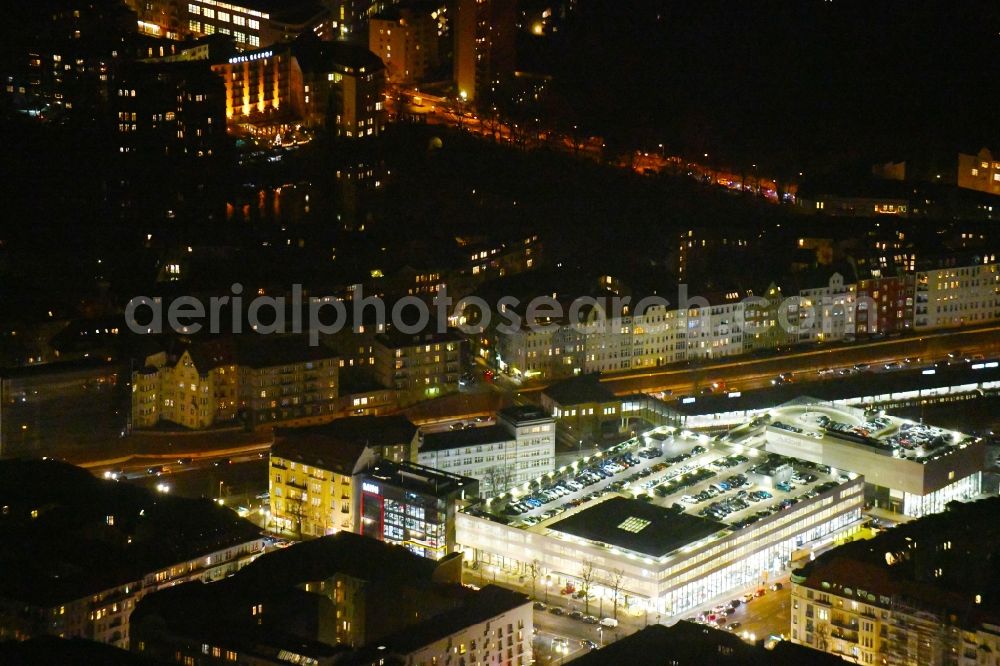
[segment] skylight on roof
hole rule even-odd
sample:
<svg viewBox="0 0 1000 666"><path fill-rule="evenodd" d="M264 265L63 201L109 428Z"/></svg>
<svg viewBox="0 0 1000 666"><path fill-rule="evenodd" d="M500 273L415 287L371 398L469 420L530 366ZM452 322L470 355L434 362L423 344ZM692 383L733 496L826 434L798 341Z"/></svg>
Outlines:
<svg viewBox="0 0 1000 666"><path fill-rule="evenodd" d="M652 523L648 520L635 517L629 517L617 526L618 528L631 533L638 533Z"/></svg>

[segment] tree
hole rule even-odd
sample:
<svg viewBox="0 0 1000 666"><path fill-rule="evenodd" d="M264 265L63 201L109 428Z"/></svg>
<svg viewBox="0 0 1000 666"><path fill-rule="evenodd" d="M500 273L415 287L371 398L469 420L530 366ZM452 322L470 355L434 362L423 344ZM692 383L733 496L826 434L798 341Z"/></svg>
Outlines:
<svg viewBox="0 0 1000 666"><path fill-rule="evenodd" d="M621 569L616 569L612 571L612 576L609 586L613 594L613 618L617 619L617 611L619 600L619 595L621 588L624 575L624 571Z"/></svg>
<svg viewBox="0 0 1000 666"><path fill-rule="evenodd" d="M581 569L580 576L582 583L581 589L585 602L585 612L589 614L589 600L590 586L594 579L594 566L592 562L588 561L584 561Z"/></svg>
<svg viewBox="0 0 1000 666"><path fill-rule="evenodd" d="M538 559L534 559L528 566L528 572L531 582L531 595L534 599L536 595L536 582L540 575L541 571L540 562Z"/></svg>
<svg viewBox="0 0 1000 666"><path fill-rule="evenodd" d="M494 496L498 496L507 490L511 485L513 478L512 466L498 464L487 469L483 479L489 483L489 492Z"/></svg>

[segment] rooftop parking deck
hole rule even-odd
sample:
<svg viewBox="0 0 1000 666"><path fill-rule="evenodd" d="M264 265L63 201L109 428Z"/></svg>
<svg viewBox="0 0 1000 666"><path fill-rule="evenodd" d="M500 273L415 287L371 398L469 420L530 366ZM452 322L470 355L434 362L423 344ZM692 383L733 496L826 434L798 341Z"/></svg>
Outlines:
<svg viewBox="0 0 1000 666"><path fill-rule="evenodd" d="M669 542L685 545L688 538L677 535L655 539L662 544L640 548L605 538L619 535L606 514L622 500L648 506L644 508L680 529L683 534L698 532L697 540L717 533L737 531L856 478L854 474L736 444L669 427L663 427L627 441L602 454L586 457L511 493L493 499L475 508L513 526L539 533L555 530L647 554ZM695 526L706 526L704 533Z"/></svg>

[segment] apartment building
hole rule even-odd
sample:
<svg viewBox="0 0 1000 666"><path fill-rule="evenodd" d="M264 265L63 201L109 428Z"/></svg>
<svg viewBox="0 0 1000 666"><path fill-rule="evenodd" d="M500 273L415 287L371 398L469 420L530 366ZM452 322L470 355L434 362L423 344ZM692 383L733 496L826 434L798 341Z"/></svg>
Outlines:
<svg viewBox="0 0 1000 666"><path fill-rule="evenodd" d="M130 644L130 616L137 603L148 593L184 582L220 580L236 572L264 552L264 542L257 527L236 517L231 511L205 501L163 496L153 497L150 491L98 479L86 470L57 462L8 460L0 464L0 502L4 507L5 537L17 533L17 546L6 549L4 566L0 571L0 641L49 636L86 639L127 649Z"/></svg>
<svg viewBox="0 0 1000 666"><path fill-rule="evenodd" d="M962 153L958 154L957 177L957 183L959 187L996 195L1000 193L1000 156L995 156L988 148L984 147L975 155Z"/></svg>
<svg viewBox="0 0 1000 666"><path fill-rule="evenodd" d="M211 156L220 152L226 146L224 87L218 77L212 73L207 62L172 62L168 63L132 63L120 69L111 99L115 114L119 153L123 155L137 153L144 157L191 158Z"/></svg>
<svg viewBox="0 0 1000 666"><path fill-rule="evenodd" d="M919 331L975 325L995 321L1000 317L1000 264L995 263L995 257L993 263L921 270L916 271L914 329Z"/></svg>
<svg viewBox="0 0 1000 666"><path fill-rule="evenodd" d="M380 460L399 462L409 460L417 435L417 428L402 416L359 416L339 419L325 425L279 430L269 456L269 484L271 520L276 528L300 536L321 536L345 530L354 532L358 527L357 486L360 482L356 476Z"/></svg>
<svg viewBox="0 0 1000 666"><path fill-rule="evenodd" d="M338 396L339 360L322 347L311 347L296 339L246 337L237 339L237 355L240 360L239 370L240 384L240 406L245 422L254 425L276 423L308 425L328 421L338 414L340 407Z"/></svg>
<svg viewBox="0 0 1000 666"><path fill-rule="evenodd" d="M254 426L269 423L318 423L334 418L340 410L338 395L339 361L325 349L309 346L298 338L244 338L191 344L178 353L158 352L147 357L143 366L132 372L132 428L152 428L165 421L191 429L203 429L239 421Z"/></svg>
<svg viewBox="0 0 1000 666"><path fill-rule="evenodd" d="M556 432L554 419L538 407L524 406L513 406L500 410L496 424L432 433L422 433L415 455L419 464L453 474L471 477L478 480L483 495L496 495L554 469Z"/></svg>
<svg viewBox="0 0 1000 666"><path fill-rule="evenodd" d="M217 345L196 345L182 351L174 359L163 350L147 357L145 365L132 373L132 428L152 428L164 421L192 429L205 429L215 424L233 421L238 413L240 390L239 369L230 349Z"/></svg>
<svg viewBox="0 0 1000 666"><path fill-rule="evenodd" d="M517 16L516 3L505 0L458 0L454 5L454 15L452 33L454 37L454 79L461 96L468 101L474 101L484 88L505 75L513 73L515 66L515 51Z"/></svg>
<svg viewBox="0 0 1000 666"><path fill-rule="evenodd" d="M208 585L183 585L146 597L135 611L133 652L158 663L230 663L249 666L295 664L400 664L425 665L464 662L516 666L530 664L533 623L531 600L525 595L488 584L478 591L462 585L461 557L454 555L438 560L424 559L404 549L344 531L336 535L299 543L266 555L230 579Z"/></svg>
<svg viewBox="0 0 1000 666"><path fill-rule="evenodd" d="M996 603L997 587L995 577L979 564L993 560L998 539L995 517L1000 500L992 498L968 503L954 503L944 512L899 525L867 541L848 543L823 554L792 573L791 641L862 664L986 666L1000 664L1000 617Z"/></svg>
<svg viewBox="0 0 1000 666"><path fill-rule="evenodd" d="M714 359L738 354L743 352L743 322L745 315L745 304L740 293L735 290L709 297L706 304L689 308L687 316L686 353L687 359Z"/></svg>
<svg viewBox="0 0 1000 666"><path fill-rule="evenodd" d="M393 83L412 83L422 81L439 63L437 8L433 5L392 6L369 20L369 49L385 63L388 82Z"/></svg>
<svg viewBox="0 0 1000 666"><path fill-rule="evenodd" d="M861 279L857 282L855 322L856 326L856 336L861 337L876 335L894 335L913 330L914 324L915 288L915 276L911 274L905 274L898 276Z"/></svg>
<svg viewBox="0 0 1000 666"><path fill-rule="evenodd" d="M846 283L843 274L833 273L825 286L802 289L799 294L798 312L799 316L798 342L826 342L853 339L855 332L856 298L856 285Z"/></svg>
<svg viewBox="0 0 1000 666"><path fill-rule="evenodd" d="M463 337L456 332L450 331L443 333L406 334L394 329L376 336L374 348L374 371L376 380L385 387L395 389L411 399L433 397L456 389L461 372Z"/></svg>

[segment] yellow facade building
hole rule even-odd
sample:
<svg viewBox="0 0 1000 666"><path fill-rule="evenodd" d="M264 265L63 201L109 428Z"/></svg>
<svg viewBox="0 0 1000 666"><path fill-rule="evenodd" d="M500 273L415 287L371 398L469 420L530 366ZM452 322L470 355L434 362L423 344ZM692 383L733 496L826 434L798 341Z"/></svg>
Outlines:
<svg viewBox="0 0 1000 666"><path fill-rule="evenodd" d="M417 428L403 416L359 416L339 419L325 425L279 430L270 454L269 483L271 517L274 527L300 537L329 535L343 530L357 531L358 509L354 490L355 476L380 458L397 462L409 460L417 435Z"/></svg>

